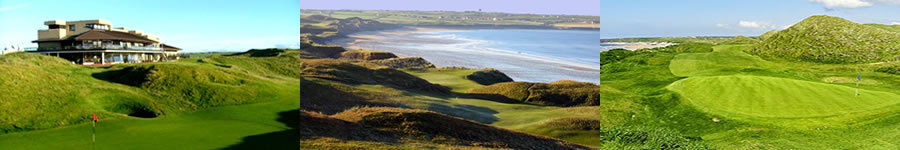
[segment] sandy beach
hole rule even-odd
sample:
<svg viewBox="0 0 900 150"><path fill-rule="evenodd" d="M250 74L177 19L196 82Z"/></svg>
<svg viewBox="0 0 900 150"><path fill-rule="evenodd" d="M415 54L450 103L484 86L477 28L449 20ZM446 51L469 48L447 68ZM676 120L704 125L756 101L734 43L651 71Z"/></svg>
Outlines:
<svg viewBox="0 0 900 150"><path fill-rule="evenodd" d="M348 35L349 39L335 40L339 42L330 42L333 43L340 43L337 45L342 45L350 49L366 49L358 46L359 43L376 40L384 40L385 37L380 35L404 35L416 33L427 32L441 32L462 31L466 31L462 29L453 29L437 28L415 27L409 27L401 31L376 31L372 32L372 31Z"/></svg>
<svg viewBox="0 0 900 150"><path fill-rule="evenodd" d="M410 27L405 29L370 32L362 32L351 35L347 38L332 40L325 44L341 45L350 49L373 49L391 52L401 56L417 56L422 57L436 65L445 67L454 66L460 66L470 68L494 68L502 71L517 81L538 82L550 82L560 80L573 80L599 83L599 65L584 64L565 59L507 50L500 50L484 47L487 41L474 41L455 37L451 35L434 33L429 32L467 31L468 30L454 29Z"/></svg>
<svg viewBox="0 0 900 150"><path fill-rule="evenodd" d="M600 44L607 44L622 45L623 48L629 50L636 50L648 48L666 47L667 46L674 45L677 43L661 42L608 42Z"/></svg>

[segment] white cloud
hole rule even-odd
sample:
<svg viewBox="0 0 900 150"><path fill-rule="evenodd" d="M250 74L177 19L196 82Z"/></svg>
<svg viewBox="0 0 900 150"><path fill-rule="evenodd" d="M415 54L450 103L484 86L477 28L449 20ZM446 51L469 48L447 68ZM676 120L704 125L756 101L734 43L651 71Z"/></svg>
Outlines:
<svg viewBox="0 0 900 150"><path fill-rule="evenodd" d="M891 22L890 25L900 25L900 22Z"/></svg>
<svg viewBox="0 0 900 150"><path fill-rule="evenodd" d="M787 25L781 26L780 29L783 30L788 28L794 25L795 24L789 24Z"/></svg>
<svg viewBox="0 0 900 150"><path fill-rule="evenodd" d="M769 28L775 28L775 25L773 25L769 22L753 21L744 21L742 20L738 22L738 26L740 27L747 28L766 29Z"/></svg>
<svg viewBox="0 0 900 150"><path fill-rule="evenodd" d="M859 8L872 6L872 3L870 2L865 1L861 0L810 0L808 1L818 3L822 3L824 4L826 8L832 9L837 8L851 8L849 9L855 8Z"/></svg>
<svg viewBox="0 0 900 150"><path fill-rule="evenodd" d="M7 11L16 9L21 8L23 8L27 5L23 4L20 4L16 5L8 6L0 7L0 11Z"/></svg>
<svg viewBox="0 0 900 150"><path fill-rule="evenodd" d="M728 27L728 24L716 24L717 27Z"/></svg>
<svg viewBox="0 0 900 150"><path fill-rule="evenodd" d="M900 0L874 0L875 2L888 4L895 5L900 4Z"/></svg>
<svg viewBox="0 0 900 150"><path fill-rule="evenodd" d="M889 5L900 5L900 0L808 0L809 2L820 3L824 4L826 9L849 9L869 7L875 5L880 5L884 4Z"/></svg>

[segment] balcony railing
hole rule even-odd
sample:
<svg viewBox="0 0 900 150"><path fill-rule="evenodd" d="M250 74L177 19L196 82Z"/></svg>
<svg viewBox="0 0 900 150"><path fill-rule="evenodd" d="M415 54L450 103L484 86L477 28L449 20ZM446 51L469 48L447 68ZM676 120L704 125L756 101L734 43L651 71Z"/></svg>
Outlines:
<svg viewBox="0 0 900 150"><path fill-rule="evenodd" d="M163 51L163 49L162 48L154 47L146 47L132 46L110 45L97 45L85 46L81 45L83 46L75 46L53 47L41 47L36 50L41 51L62 50L134 50L155 51Z"/></svg>

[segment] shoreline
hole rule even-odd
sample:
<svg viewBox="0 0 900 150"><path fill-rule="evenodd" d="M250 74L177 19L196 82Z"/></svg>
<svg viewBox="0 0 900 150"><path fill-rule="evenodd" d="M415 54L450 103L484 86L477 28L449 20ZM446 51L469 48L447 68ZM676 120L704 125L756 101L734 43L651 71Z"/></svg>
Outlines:
<svg viewBox="0 0 900 150"><path fill-rule="evenodd" d="M665 47L673 45L677 45L677 43L665 42L602 42L599 44L607 44L620 45L624 49L633 51L643 49L656 48L661 47Z"/></svg>
<svg viewBox="0 0 900 150"><path fill-rule="evenodd" d="M344 43L336 45L341 45L346 48L355 49L364 49L366 48L359 47L358 44L364 42L380 40L384 40L386 38L384 36L380 36L379 34L394 35L402 35L418 33L429 32L442 32L465 31L469 30L461 29L435 28L426 27L418 27L406 26L396 29L388 30L370 31L366 31L349 34L346 38L339 38L331 40L327 42L328 44L337 43ZM348 42L342 42L346 40L353 40Z"/></svg>
<svg viewBox="0 0 900 150"><path fill-rule="evenodd" d="M601 67L589 63L542 55L518 52L519 51L481 47L483 41L468 39L457 39L453 37L418 38L423 32L427 36L446 36L441 34L430 35L430 32L441 32L470 31L475 29L442 28L413 26L405 26L402 28L389 30L367 31L350 34L344 38L340 38L329 41L325 44L341 45L348 49L374 49L392 52L400 56L416 56L425 58L436 65L444 67L461 66L471 68L494 68L503 71L518 81L541 82L550 82L560 80L579 80L585 82L600 83L594 76L599 75Z"/></svg>

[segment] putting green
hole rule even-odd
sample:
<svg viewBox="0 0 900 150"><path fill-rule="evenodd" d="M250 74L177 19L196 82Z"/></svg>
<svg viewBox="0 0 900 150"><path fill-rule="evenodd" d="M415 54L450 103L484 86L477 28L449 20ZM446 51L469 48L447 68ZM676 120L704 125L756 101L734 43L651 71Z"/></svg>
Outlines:
<svg viewBox="0 0 900 150"><path fill-rule="evenodd" d="M687 101L697 106L702 110L725 115L742 115L756 117L770 117L787 118L831 116L865 111L896 104L900 101L900 95L886 92L859 89L860 96L855 96L856 89L851 87L783 78L740 75L733 75L729 76L693 77L671 83L667 88L685 96Z"/></svg>

